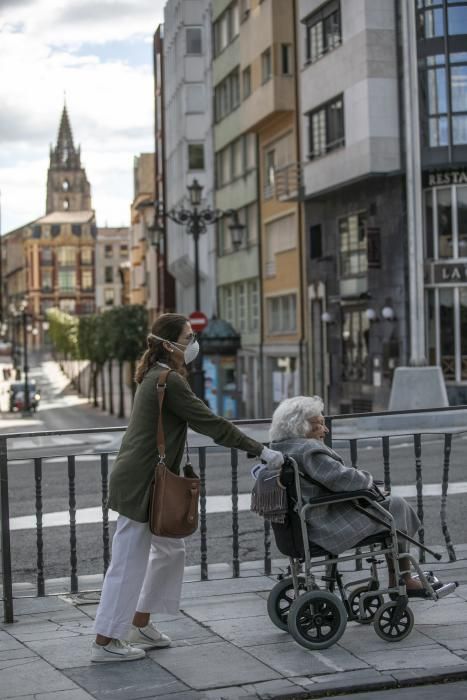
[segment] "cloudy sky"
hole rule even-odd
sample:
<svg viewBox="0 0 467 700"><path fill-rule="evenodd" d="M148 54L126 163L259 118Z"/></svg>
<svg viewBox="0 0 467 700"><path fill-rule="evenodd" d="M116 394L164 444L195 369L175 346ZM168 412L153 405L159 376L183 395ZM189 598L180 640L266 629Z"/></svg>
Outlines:
<svg viewBox="0 0 467 700"><path fill-rule="evenodd" d="M81 145L82 161L91 184L98 225L128 225L133 182L132 167L134 155L153 150L152 65L152 34L162 19L165 0L0 0L0 181L3 233L45 214L46 177L49 159L49 145L55 143L65 94L75 145Z"/></svg>

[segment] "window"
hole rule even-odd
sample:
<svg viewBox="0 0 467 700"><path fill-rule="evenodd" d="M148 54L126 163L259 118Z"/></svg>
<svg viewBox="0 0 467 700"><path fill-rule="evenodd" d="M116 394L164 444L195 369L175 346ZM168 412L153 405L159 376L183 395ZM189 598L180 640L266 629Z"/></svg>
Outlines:
<svg viewBox="0 0 467 700"><path fill-rule="evenodd" d="M202 55L202 31L200 27L190 27L186 29L186 53L190 55Z"/></svg>
<svg viewBox="0 0 467 700"><path fill-rule="evenodd" d="M67 191L71 188L70 187L68 180L64 180L62 183L62 190L66 192Z"/></svg>
<svg viewBox="0 0 467 700"><path fill-rule="evenodd" d="M113 256L113 246L110 244L106 244L104 247L104 257L107 258L112 258Z"/></svg>
<svg viewBox="0 0 467 700"><path fill-rule="evenodd" d="M272 149L265 152L265 168L264 179L265 183L264 188L264 198L270 198L274 195L275 172L275 151Z"/></svg>
<svg viewBox="0 0 467 700"><path fill-rule="evenodd" d="M205 110L205 95L204 84L200 83L186 84L186 113L203 113Z"/></svg>
<svg viewBox="0 0 467 700"><path fill-rule="evenodd" d="M312 14L303 21L306 27L306 44L305 49L306 59L308 63L316 61L324 55L340 46L342 41L341 32L341 21L340 4L338 0L334 0L328 3L318 11Z"/></svg>
<svg viewBox="0 0 467 700"><path fill-rule="evenodd" d="M81 289L84 290L92 290L93 288L93 275L91 270L82 270L81 275Z"/></svg>
<svg viewBox="0 0 467 700"><path fill-rule="evenodd" d="M309 235L310 255L311 259L317 259L321 258L323 254L322 245L322 229L320 224L310 226L309 231Z"/></svg>
<svg viewBox="0 0 467 700"><path fill-rule="evenodd" d="M444 23L443 8L441 7L419 11L418 18L418 36L422 39L428 39L444 35ZM426 5L433 4L427 2Z"/></svg>
<svg viewBox="0 0 467 700"><path fill-rule="evenodd" d="M247 329L247 286L245 282L240 282L237 287L238 297L238 329L240 333L244 333Z"/></svg>
<svg viewBox="0 0 467 700"><path fill-rule="evenodd" d="M366 212L358 213L338 220L339 243L340 259L340 277L354 277L366 275L368 266L366 224Z"/></svg>
<svg viewBox="0 0 467 700"><path fill-rule="evenodd" d="M59 306L60 310L66 313L70 314L74 314L76 310L76 301L73 299L61 299L59 303Z"/></svg>
<svg viewBox="0 0 467 700"><path fill-rule="evenodd" d="M127 258L128 256L129 251L128 250L128 244L121 244L120 247L120 258Z"/></svg>
<svg viewBox="0 0 467 700"><path fill-rule="evenodd" d="M111 289L104 289L104 302L106 306L112 306L114 303L114 290L110 288Z"/></svg>
<svg viewBox="0 0 467 700"><path fill-rule="evenodd" d="M49 246L45 246L41 248L41 263L46 265L48 264L52 264L53 260L52 248Z"/></svg>
<svg viewBox="0 0 467 700"><path fill-rule="evenodd" d="M76 272L73 270L58 270L58 285L60 291L72 292L76 292Z"/></svg>
<svg viewBox="0 0 467 700"><path fill-rule="evenodd" d="M448 7L448 33L451 35L467 34L467 6L465 2L463 7L462 5Z"/></svg>
<svg viewBox="0 0 467 700"><path fill-rule="evenodd" d="M290 214L282 217L277 218L266 224L265 229L266 267L265 276L273 276L276 272L276 256L281 253L296 247L297 235L295 214Z"/></svg>
<svg viewBox="0 0 467 700"><path fill-rule="evenodd" d="M243 99L248 98L251 94L251 67L249 66L243 70L242 78L243 84Z"/></svg>
<svg viewBox="0 0 467 700"><path fill-rule="evenodd" d="M216 21L213 28L214 32L214 57L218 56L233 40L239 34L239 11L238 2L233 2L220 16Z"/></svg>
<svg viewBox="0 0 467 700"><path fill-rule="evenodd" d="M259 285L257 280L253 281L248 283L249 289L248 295L249 293L250 322L250 326L249 330L252 332L259 331L259 318L260 314L259 295Z"/></svg>
<svg viewBox="0 0 467 700"><path fill-rule="evenodd" d="M369 319L362 309L345 309L342 336L343 351L342 378L345 381L367 381L368 367L368 362Z"/></svg>
<svg viewBox="0 0 467 700"><path fill-rule="evenodd" d="M267 49L266 51L262 53L261 57L262 73L262 82L264 83L270 80L272 76L272 58L271 49Z"/></svg>
<svg viewBox="0 0 467 700"><path fill-rule="evenodd" d="M231 146L231 174L233 179L234 179L242 175L243 171L243 142L242 138L241 138L234 141Z"/></svg>
<svg viewBox="0 0 467 700"><path fill-rule="evenodd" d="M205 165L204 160L204 144L188 144L188 170L204 170Z"/></svg>
<svg viewBox="0 0 467 700"><path fill-rule="evenodd" d="M52 237L56 237L56 236L60 235L61 231L61 226L58 224L52 224L51 227L51 233Z"/></svg>
<svg viewBox="0 0 467 700"><path fill-rule="evenodd" d="M463 258L467 258L467 186L451 186L429 189L425 191L425 232L426 236L425 249L427 258L437 260Z"/></svg>
<svg viewBox="0 0 467 700"><path fill-rule="evenodd" d="M292 75L292 44L281 44L281 71L283 75Z"/></svg>
<svg viewBox="0 0 467 700"><path fill-rule="evenodd" d="M69 200L67 199L66 198L63 202L63 208L64 210L68 210L69 208Z"/></svg>
<svg viewBox="0 0 467 700"><path fill-rule="evenodd" d="M76 262L76 248L69 246L60 246L57 250L58 265L63 266L75 266Z"/></svg>
<svg viewBox="0 0 467 700"><path fill-rule="evenodd" d="M114 281L113 268L113 267L108 266L106 267L105 268L105 282L107 283L111 283Z"/></svg>
<svg viewBox="0 0 467 700"><path fill-rule="evenodd" d="M53 275L52 270L41 270L41 287L43 292L48 292L53 290Z"/></svg>
<svg viewBox="0 0 467 700"><path fill-rule="evenodd" d="M71 228L72 230L72 234L76 236L81 236L81 234L82 228L80 224L72 224Z"/></svg>
<svg viewBox="0 0 467 700"><path fill-rule="evenodd" d="M93 260L93 249L88 247L84 248L82 248L80 252L81 262L82 265L88 265L92 264Z"/></svg>
<svg viewBox="0 0 467 700"><path fill-rule="evenodd" d="M309 158L312 159L322 156L334 150L343 146L345 142L344 125L343 97L341 96L322 106L308 114L309 126Z"/></svg>
<svg viewBox="0 0 467 700"><path fill-rule="evenodd" d="M248 17L250 12L250 0L240 0L240 19L241 21L245 21Z"/></svg>
<svg viewBox="0 0 467 700"><path fill-rule="evenodd" d="M288 133L267 146L264 157L264 180L265 180L263 197L268 198L273 196L276 183L276 176L278 171L284 169L292 163L294 159L294 147L293 132Z"/></svg>
<svg viewBox="0 0 467 700"><path fill-rule="evenodd" d="M237 68L215 87L215 107L216 121L220 121L240 105L240 86L239 69Z"/></svg>
<svg viewBox="0 0 467 700"><path fill-rule="evenodd" d="M267 298L268 320L268 332L271 334L286 334L295 333L297 326L296 315L297 309L296 294L289 294L281 296Z"/></svg>

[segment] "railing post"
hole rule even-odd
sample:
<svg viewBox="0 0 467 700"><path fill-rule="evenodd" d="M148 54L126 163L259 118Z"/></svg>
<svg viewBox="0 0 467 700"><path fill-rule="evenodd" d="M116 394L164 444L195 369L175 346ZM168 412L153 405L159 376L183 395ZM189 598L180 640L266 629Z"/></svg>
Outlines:
<svg viewBox="0 0 467 700"><path fill-rule="evenodd" d="M271 575L272 568L271 555L271 525L270 521L265 519L264 522L264 552L265 550L264 559L264 574L267 576Z"/></svg>
<svg viewBox="0 0 467 700"><path fill-rule="evenodd" d="M108 499L108 454L106 453L101 454L101 480L102 502L102 526L103 548L103 573L106 574L110 561L109 530L108 505L107 503Z"/></svg>
<svg viewBox="0 0 467 700"><path fill-rule="evenodd" d="M36 535L37 557L37 593L40 598L45 595L44 567L43 550L43 522L42 485L42 457L34 458L35 489L36 523Z"/></svg>
<svg viewBox="0 0 467 700"><path fill-rule="evenodd" d="M68 482L69 490L70 544L70 593L78 593L77 558L76 518L76 502L75 479L75 455L68 455Z"/></svg>
<svg viewBox="0 0 467 700"><path fill-rule="evenodd" d="M332 417L330 416L325 416L325 424L328 430L328 432L325 436L324 441L327 446L332 448Z"/></svg>
<svg viewBox="0 0 467 700"><path fill-rule="evenodd" d="M422 473L421 444L421 434L414 434L414 452L415 458L416 480L417 510L417 514L421 524L419 530L419 540L421 544L424 544L424 518L423 495L423 477ZM421 563L425 563L425 550L420 549L419 559Z"/></svg>
<svg viewBox="0 0 467 700"><path fill-rule="evenodd" d="M456 555L447 523L447 496L449 481L449 474L450 460L452 441L452 434L445 434L444 439L444 455L443 466L442 489L440 516L442 530L445 540L450 562L456 561Z"/></svg>
<svg viewBox="0 0 467 700"><path fill-rule="evenodd" d="M208 580L208 567L207 544L207 524L206 507L207 503L206 492L206 447L200 447L198 451L199 457L200 483L200 531L201 541L200 545L201 551L201 581Z"/></svg>
<svg viewBox="0 0 467 700"><path fill-rule="evenodd" d="M239 548L239 533L238 510L238 453L236 449L232 447L231 452L232 496L232 531L233 535L232 550L233 560L232 558L233 573L233 577L240 577Z"/></svg>
<svg viewBox="0 0 467 700"><path fill-rule="evenodd" d="M11 555L9 512L8 470L7 439L0 436L0 496L1 518L2 544L2 575L3 597L4 619L4 623L13 623L14 620L12 582Z"/></svg>

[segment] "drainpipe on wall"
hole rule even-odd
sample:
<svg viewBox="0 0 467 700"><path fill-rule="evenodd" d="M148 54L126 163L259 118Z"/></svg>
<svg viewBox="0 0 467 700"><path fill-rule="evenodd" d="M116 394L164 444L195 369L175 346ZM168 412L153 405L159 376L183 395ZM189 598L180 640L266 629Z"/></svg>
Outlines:
<svg viewBox="0 0 467 700"><path fill-rule="evenodd" d="M297 159L298 171L297 221L298 235L299 269L300 313L299 359L300 363L300 390L302 394L309 390L309 355L306 351L305 334L305 306L308 310L308 299L307 290L305 286L307 261L305 256L306 248L304 244L303 213L304 201L301 174L301 167L300 96L298 70L299 63L297 17L297 0L293 0L293 7L292 11L293 19L294 61L295 116L296 155Z"/></svg>
<svg viewBox="0 0 467 700"><path fill-rule="evenodd" d="M264 361L263 345L264 341L264 310L265 306L263 296L263 274L262 237L261 195L260 158L259 136L256 134L256 156L257 170L256 174L257 192L257 200L258 204L257 211L258 245L258 273L260 312L259 352L259 374L260 380L258 389L260 417L265 418L265 405L264 388L265 382L264 369L263 365Z"/></svg>

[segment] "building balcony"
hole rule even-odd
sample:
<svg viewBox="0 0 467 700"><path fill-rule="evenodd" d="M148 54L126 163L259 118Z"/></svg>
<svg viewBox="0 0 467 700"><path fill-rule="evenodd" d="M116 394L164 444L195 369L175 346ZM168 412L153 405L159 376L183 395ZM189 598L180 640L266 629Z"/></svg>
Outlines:
<svg viewBox="0 0 467 700"><path fill-rule="evenodd" d="M283 202L290 201L295 201L299 200L302 192L302 166L300 162L294 162L282 167L274 169L274 191L276 199Z"/></svg>
<svg viewBox="0 0 467 700"><path fill-rule="evenodd" d="M259 130L270 117L279 113L295 112L295 99L294 80L292 76L272 76L268 81L264 83L251 94L242 104L242 126L244 131L250 130L254 131Z"/></svg>

